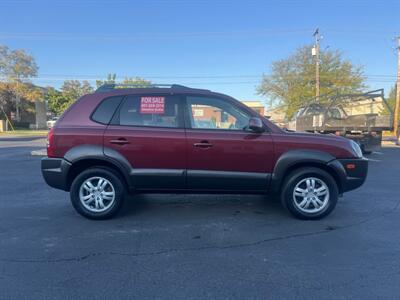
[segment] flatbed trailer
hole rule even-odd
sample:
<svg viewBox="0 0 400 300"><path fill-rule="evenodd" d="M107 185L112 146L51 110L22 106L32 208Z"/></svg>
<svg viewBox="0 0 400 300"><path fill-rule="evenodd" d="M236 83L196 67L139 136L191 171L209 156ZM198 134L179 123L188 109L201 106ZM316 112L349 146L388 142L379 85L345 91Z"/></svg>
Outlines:
<svg viewBox="0 0 400 300"><path fill-rule="evenodd" d="M300 109L296 115L295 119L289 123L289 129L297 131L311 132L315 132L323 134L333 134L342 136L356 141L361 147L364 153L380 150L382 138L382 131L393 130L393 113L384 96L383 89L360 94L353 94L326 96L320 96L318 100L311 101L310 104ZM345 106L357 101L366 100L375 101L382 98L382 102L389 111L389 115L381 115L377 113L370 113L350 115L345 110Z"/></svg>

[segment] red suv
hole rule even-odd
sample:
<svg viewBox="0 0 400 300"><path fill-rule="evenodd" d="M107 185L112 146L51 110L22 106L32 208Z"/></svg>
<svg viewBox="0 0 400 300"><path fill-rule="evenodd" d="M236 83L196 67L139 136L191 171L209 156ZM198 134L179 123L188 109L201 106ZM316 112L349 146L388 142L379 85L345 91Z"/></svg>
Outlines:
<svg viewBox="0 0 400 300"><path fill-rule="evenodd" d="M335 208L339 194L362 186L367 174L368 164L357 143L342 137L284 131L240 102L228 96L202 89L195 89L177 85L140 87L116 85L103 85L94 94L85 95L73 104L59 119L48 135L47 157L42 160L41 166L44 179L50 186L70 192L72 204L79 214L92 219L102 219L112 217L121 206L126 193L152 192L225 193L263 193L279 194L283 204L294 216L303 219L316 219L326 216Z"/></svg>

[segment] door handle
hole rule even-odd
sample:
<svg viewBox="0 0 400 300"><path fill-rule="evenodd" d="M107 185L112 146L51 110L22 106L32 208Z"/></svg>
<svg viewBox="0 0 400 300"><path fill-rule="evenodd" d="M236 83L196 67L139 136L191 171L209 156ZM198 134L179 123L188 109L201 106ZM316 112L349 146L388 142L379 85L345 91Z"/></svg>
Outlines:
<svg viewBox="0 0 400 300"><path fill-rule="evenodd" d="M207 141L202 141L199 143L194 143L193 146L199 148L208 149L206 148L211 148L213 145Z"/></svg>
<svg viewBox="0 0 400 300"><path fill-rule="evenodd" d="M115 139L108 141L112 144L116 144L121 145L129 144L129 141L124 138L118 138L120 139Z"/></svg>

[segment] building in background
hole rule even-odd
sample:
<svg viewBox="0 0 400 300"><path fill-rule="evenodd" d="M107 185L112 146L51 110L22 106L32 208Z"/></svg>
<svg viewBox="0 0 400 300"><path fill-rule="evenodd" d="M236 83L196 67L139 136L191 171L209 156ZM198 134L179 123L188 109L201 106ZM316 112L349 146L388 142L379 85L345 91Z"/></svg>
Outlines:
<svg viewBox="0 0 400 300"><path fill-rule="evenodd" d="M246 101L241 101L242 103L251 108L257 112L262 116L266 117L274 123L279 126L283 128L286 127L286 115L285 108L281 107L272 108L270 109L266 109L264 104L262 101L254 100L250 101L244 100Z"/></svg>
<svg viewBox="0 0 400 300"><path fill-rule="evenodd" d="M280 127L283 128L287 127L286 110L284 107L277 107L269 109L268 109L265 114L266 117L271 121Z"/></svg>
<svg viewBox="0 0 400 300"><path fill-rule="evenodd" d="M192 110L193 120L197 128L229 128L230 125L235 122L234 117L220 109L213 106L203 105L192 105Z"/></svg>
<svg viewBox="0 0 400 300"><path fill-rule="evenodd" d="M265 107L263 102L255 100L256 101L241 101L242 103L251 108L261 115L261 116L265 116Z"/></svg>
<svg viewBox="0 0 400 300"><path fill-rule="evenodd" d="M21 96L18 100L18 109L19 107L18 115L14 110L10 114L10 118L15 128L24 129L46 129L47 114L47 110L45 98L45 94L47 91L47 89L42 87L29 84L33 88L35 88L38 92L33 99L27 99Z"/></svg>

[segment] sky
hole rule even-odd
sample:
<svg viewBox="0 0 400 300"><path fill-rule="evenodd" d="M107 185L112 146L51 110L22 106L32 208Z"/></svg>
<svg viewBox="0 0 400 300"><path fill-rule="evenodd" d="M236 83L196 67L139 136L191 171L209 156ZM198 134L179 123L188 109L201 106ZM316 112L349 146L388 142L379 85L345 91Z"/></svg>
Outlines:
<svg viewBox="0 0 400 300"><path fill-rule="evenodd" d="M385 88L387 93L396 80L397 62L395 37L400 35L400 1L338 0L301 1L291 0L240 1L214 0L153 0L139 1L117 0L30 0L0 0L0 44L5 44L12 49L23 48L33 55L39 67L38 78L33 81L38 85L59 87L65 79L90 80L94 85L95 79L105 79L108 73L116 73L119 79L138 76L148 79L155 83L173 83L208 89L228 94L240 100L266 100L256 93L256 86L260 83L262 74L270 74L272 62L286 57L303 45L313 43L313 32L318 26L322 35L321 49L337 49L342 51L344 57L363 67L370 89Z"/></svg>

